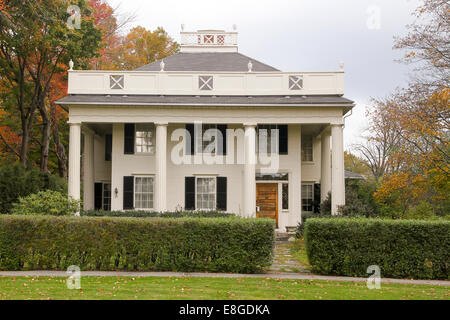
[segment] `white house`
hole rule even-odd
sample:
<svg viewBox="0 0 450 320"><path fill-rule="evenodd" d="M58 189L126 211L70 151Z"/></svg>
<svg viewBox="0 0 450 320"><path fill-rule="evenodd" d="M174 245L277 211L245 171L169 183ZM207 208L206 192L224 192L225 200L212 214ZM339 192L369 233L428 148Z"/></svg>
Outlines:
<svg viewBox="0 0 450 320"><path fill-rule="evenodd" d="M331 191L333 212L345 202L343 128L345 115L354 107L354 103L344 97L344 70L329 72L282 72L238 52L238 33L219 30L202 30L195 32L181 32L181 50L177 54L132 71L69 71L68 96L57 102L69 108L70 139L69 158L69 195L80 200L80 181L82 176L84 209L125 210L154 210L160 212L179 210L221 210L247 217L268 217L276 219L279 230L298 225L302 212L313 212Z"/></svg>

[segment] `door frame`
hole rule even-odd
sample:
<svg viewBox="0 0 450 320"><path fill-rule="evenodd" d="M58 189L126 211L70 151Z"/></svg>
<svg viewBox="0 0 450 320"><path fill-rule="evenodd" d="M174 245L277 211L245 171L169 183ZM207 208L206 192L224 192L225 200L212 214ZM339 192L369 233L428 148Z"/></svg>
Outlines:
<svg viewBox="0 0 450 320"><path fill-rule="evenodd" d="M279 192L280 182L276 181L257 181L256 184L256 201L258 201L258 194L257 190L258 188L258 184L272 185L276 186L276 227L278 230L279 224L279 195L280 197ZM256 212L257 218L258 216L258 212Z"/></svg>

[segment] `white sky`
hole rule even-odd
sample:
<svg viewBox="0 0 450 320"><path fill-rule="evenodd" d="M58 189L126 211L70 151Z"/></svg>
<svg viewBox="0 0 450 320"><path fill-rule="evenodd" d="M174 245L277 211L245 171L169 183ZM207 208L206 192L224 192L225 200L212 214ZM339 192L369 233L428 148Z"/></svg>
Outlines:
<svg viewBox="0 0 450 320"><path fill-rule="evenodd" d="M408 71L407 67L394 61L402 56L401 52L392 50L394 36L404 35L406 31L405 25L413 21L412 12L419 5L419 0L232 0L169 0L161 1L139 0L108 0L113 7L120 5L120 12L135 12L137 17L130 27L140 25L152 30L161 25L173 38L179 41L180 24L185 24L185 30L192 31L199 29L219 29L232 30L233 23L237 25L239 34L239 52L285 71L331 71L338 70L340 61L345 61L346 81L346 97L357 102L352 116L346 119L345 142L347 148L359 138L367 125L365 114L370 97L382 97L390 93L397 87L406 85L408 78ZM379 9L379 29L373 14Z"/></svg>

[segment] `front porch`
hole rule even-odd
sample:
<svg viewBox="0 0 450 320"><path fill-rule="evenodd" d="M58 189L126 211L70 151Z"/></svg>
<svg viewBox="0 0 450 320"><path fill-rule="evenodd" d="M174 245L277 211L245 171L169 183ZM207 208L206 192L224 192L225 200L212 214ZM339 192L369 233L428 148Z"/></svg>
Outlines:
<svg viewBox="0 0 450 320"><path fill-rule="evenodd" d="M188 147L183 138L173 140L178 130L186 128L189 124L168 122L128 123L71 123L70 130L69 195L76 199L81 199L81 176L83 183L83 210L97 209L118 211L127 210L148 210L161 212L183 210L221 210L247 217L267 217L275 219L280 230L296 226L301 220L301 212L315 212L317 204L324 200L330 191L333 196L333 212L337 214L337 207L344 204L345 196L343 157L342 125L319 124L280 124L286 128L286 139L273 161L277 163L274 172L266 172L270 165L261 164L257 140L260 128L267 128L267 124L248 123L210 124L204 126L226 128L225 149L216 154L213 163L207 163L208 158L205 154L190 150L182 157L182 162L174 158L174 150L181 145ZM270 198L265 200L265 192L261 186L271 186ZM239 138L243 138L243 143L239 145ZM237 131L242 132L242 136L236 135ZM139 131L149 127L149 131Z"/></svg>

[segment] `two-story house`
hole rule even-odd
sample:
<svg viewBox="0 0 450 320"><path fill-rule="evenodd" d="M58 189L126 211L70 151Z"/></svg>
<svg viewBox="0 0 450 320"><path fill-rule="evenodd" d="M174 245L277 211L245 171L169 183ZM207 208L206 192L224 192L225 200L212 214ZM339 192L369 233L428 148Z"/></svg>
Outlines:
<svg viewBox="0 0 450 320"><path fill-rule="evenodd" d="M195 32L181 32L181 52L132 71L69 71L68 96L57 102L69 109L70 138L69 155L69 196L80 200L82 176L84 209L125 210L154 210L160 212L179 210L220 210L248 217L266 217L275 219L280 230L297 225L303 212L313 212L331 191L333 213L345 202L343 126L345 116L354 106L353 101L344 98L344 73L342 64L340 71L326 72L283 72L238 52L238 33L218 30L203 30Z"/></svg>

